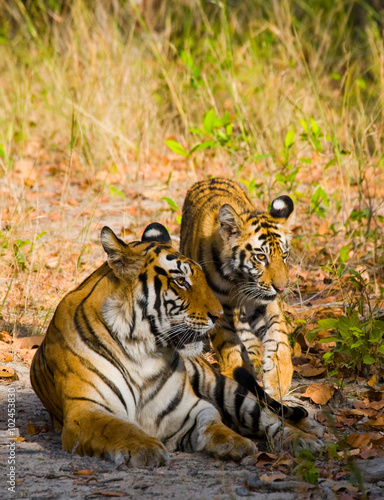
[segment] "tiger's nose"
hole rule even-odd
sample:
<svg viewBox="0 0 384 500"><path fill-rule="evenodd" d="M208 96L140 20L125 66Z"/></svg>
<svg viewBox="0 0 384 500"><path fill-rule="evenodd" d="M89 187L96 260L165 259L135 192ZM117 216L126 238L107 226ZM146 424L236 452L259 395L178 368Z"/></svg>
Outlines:
<svg viewBox="0 0 384 500"><path fill-rule="evenodd" d="M286 287L279 287L273 284L274 285L272 285L275 291L279 294L283 293L285 291Z"/></svg>
<svg viewBox="0 0 384 500"><path fill-rule="evenodd" d="M223 316L223 311L219 311L221 312L208 313L208 317L211 319L214 324Z"/></svg>

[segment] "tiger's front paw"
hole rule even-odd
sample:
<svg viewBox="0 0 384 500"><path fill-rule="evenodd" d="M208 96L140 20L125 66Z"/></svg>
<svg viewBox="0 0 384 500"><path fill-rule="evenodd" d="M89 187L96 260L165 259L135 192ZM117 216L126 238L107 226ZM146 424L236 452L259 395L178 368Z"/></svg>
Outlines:
<svg viewBox="0 0 384 500"><path fill-rule="evenodd" d="M290 444L289 448L300 451L305 450L309 451L315 455L317 455L323 450L325 445L324 441L319 438L313 434L308 433L298 430L294 437L292 443L292 447Z"/></svg>
<svg viewBox="0 0 384 500"><path fill-rule="evenodd" d="M296 427L286 424L279 430L271 428L270 431L273 436L274 442L275 445L289 451L298 451L307 450L316 455L325 447L325 443L315 435L311 433L305 432ZM276 427L281 425L279 424L275 424Z"/></svg>
<svg viewBox="0 0 384 500"><path fill-rule="evenodd" d="M170 459L166 449L160 440L150 436L134 424L123 421L115 417L95 412L91 418L77 419L68 417L63 427L62 436L62 444L65 451L82 455L97 456L102 456L114 461L118 466L124 463L133 467L143 467L150 466L155 467L168 464Z"/></svg>
<svg viewBox="0 0 384 500"><path fill-rule="evenodd" d="M170 458L165 447L157 438L148 437L144 440L142 439L135 443L130 443L129 448L122 447L119 449L112 450L108 452L108 457L118 465L125 463L131 467L158 467L164 465L168 465L170 461Z"/></svg>
<svg viewBox="0 0 384 500"><path fill-rule="evenodd" d="M325 432L325 428L313 418L309 417L303 419L295 423L295 426L300 430L306 433L312 434L318 438L323 438Z"/></svg>
<svg viewBox="0 0 384 500"><path fill-rule="evenodd" d="M233 431L224 425L215 423L208 427L205 432L209 437L209 441L205 448L206 451L221 459L230 459L235 461L239 461L246 456L251 455L257 452L257 447L251 440L243 437Z"/></svg>

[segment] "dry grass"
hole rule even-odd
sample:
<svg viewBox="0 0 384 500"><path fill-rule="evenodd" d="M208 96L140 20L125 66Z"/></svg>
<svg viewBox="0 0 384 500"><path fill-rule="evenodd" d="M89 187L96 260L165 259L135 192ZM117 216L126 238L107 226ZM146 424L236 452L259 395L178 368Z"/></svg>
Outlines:
<svg viewBox="0 0 384 500"><path fill-rule="evenodd" d="M177 236L176 214L170 212L161 197L169 196L181 207L186 188L205 175L225 175L257 184L251 194L264 206L280 192L289 192L297 202L297 221L293 278L300 276L302 294L321 290L320 300L336 292L321 287L330 272L319 270L319 265L338 268L340 248L351 243L347 264L360 272L371 284L369 292L379 298L383 288L383 162L384 48L375 20L368 19L362 32L353 30L342 1L335 2L327 11L301 3L271 1L270 7L256 1L248 13L242 4L230 11L198 2L181 3L162 12L158 30L149 29L133 0L124 6L95 0L90 10L83 0L71 1L71 10L61 13L47 8L31 18L20 0L0 2L0 12L6 21L0 48L0 140L2 155L0 159L1 212L0 313L6 326L26 325L29 332L42 332L60 298L104 259L98 240L100 228L107 223L127 239L139 237L146 223L159 219ZM234 126L231 140L223 147L198 152L187 160L170 152L163 141L174 138L188 149L202 138L190 132L191 127L200 126L206 112L212 107L219 117L227 111ZM317 215L312 195L319 184L324 190L324 218ZM294 144L284 147L288 130L295 130ZM353 209L367 214L356 221L350 220ZM283 183L297 167L301 167L292 182ZM304 122L309 124L308 138L301 137Z"/></svg>

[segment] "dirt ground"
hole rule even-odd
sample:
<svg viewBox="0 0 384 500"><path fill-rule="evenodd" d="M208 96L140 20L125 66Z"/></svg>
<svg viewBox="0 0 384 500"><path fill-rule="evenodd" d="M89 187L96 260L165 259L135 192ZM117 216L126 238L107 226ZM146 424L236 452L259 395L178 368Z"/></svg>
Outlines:
<svg viewBox="0 0 384 500"><path fill-rule="evenodd" d="M198 454L172 453L170 466L154 470L119 467L105 460L77 456L62 452L59 435L51 430L48 414L32 390L29 381L29 364L34 353L33 344L23 345L17 342L44 334L58 301L105 260L99 237L101 228L108 224L126 241L139 238L148 222L159 221L168 227L177 247L179 227L177 220L187 188L206 172L188 170L183 162L174 157L157 160L160 166L142 165L140 177L135 174L132 161L115 173L101 171L92 179L86 176L79 161L73 159L70 173L63 155L45 152L41 142L26 144L24 155L30 162L17 165L8 178L0 180L4 196L0 198L5 242L0 263L0 275L7 288L0 320L2 370L14 369L19 379L11 381L6 372L0 382L0 499L62 499L115 498L235 499L245 497L256 499L328 499L384 499L384 391L379 378L368 374L354 383L345 376L342 387L328 376L322 358L328 344L307 345L304 334L315 327L319 319L342 314L345 284L330 280L319 267L319 243L311 235L320 231L319 222L306 217L304 201L297 206L297 223L294 229L295 256L291 265L292 289L286 303L293 325L299 319L305 326L302 336L302 345L295 349L296 395L301 404L320 396L318 404L310 405L314 410L332 412L338 431L336 456L332 458L317 458L314 464L314 472L320 476L313 486L304 481L295 470L299 464L296 458L274 451L264 456L257 455L238 464L220 461ZM8 396L15 389L16 425L20 438L12 451L6 434ZM9 491L7 481L12 465L8 463L11 451L15 454L15 491ZM229 176L229 168L217 164L211 174ZM327 246L338 249L345 243L341 235ZM179 207L174 214L163 197L174 199ZM313 244L305 245L296 237L301 235ZM358 484L358 470L365 481ZM267 198L258 203L266 207ZM320 421L330 430L324 417ZM261 442L258 449L265 451Z"/></svg>
<svg viewBox="0 0 384 500"><path fill-rule="evenodd" d="M337 478L333 471L328 471L335 479L321 478L315 487L293 475L281 473L284 468L274 468L272 463L259 466L256 457L248 457L239 464L220 461L202 454L172 453L170 466L154 469L132 469L125 466L116 467L113 463L102 459L72 455L61 450L60 435L51 430L48 414L30 386L28 365L22 362L11 363L20 380L0 384L0 431L6 428L8 394L15 389L16 401L16 427L22 440L16 441L15 456L15 491L8 491L9 458L13 456L8 445L10 441L2 431L0 439L1 472L0 498L5 500L27 498L32 500L65 499L121 498L128 499L144 498L165 499L213 499L222 500L244 498L272 500L321 499L329 500L363 498L384 499L384 458L378 458L368 461L356 461L365 483L358 488L352 474ZM280 474L280 480L269 482L268 477L272 479ZM333 463L328 460L323 466L331 467ZM264 448L261 442L259 448Z"/></svg>

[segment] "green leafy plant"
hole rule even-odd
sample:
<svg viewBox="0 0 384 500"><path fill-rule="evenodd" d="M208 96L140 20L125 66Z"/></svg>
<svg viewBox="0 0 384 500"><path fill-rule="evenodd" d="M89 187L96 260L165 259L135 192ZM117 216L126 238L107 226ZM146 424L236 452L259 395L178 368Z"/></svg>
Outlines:
<svg viewBox="0 0 384 500"><path fill-rule="evenodd" d="M202 69L201 65L195 63L195 61L190 51L182 50L180 56L182 61L186 68L189 72L190 77L189 84L192 89L196 89L203 84L203 80L201 76Z"/></svg>
<svg viewBox="0 0 384 500"><path fill-rule="evenodd" d="M214 109L211 109L205 114L201 128L193 128L189 131L194 134L203 136L205 140L198 142L187 151L181 144L173 140L168 140L164 142L172 151L187 158L191 157L196 151L212 149L218 146L226 147L230 145L233 129L233 124L227 111L224 114L222 118L218 117Z"/></svg>
<svg viewBox="0 0 384 500"><path fill-rule="evenodd" d="M323 357L327 365L333 365L336 369L344 367L362 373L369 365L384 366L384 321L375 317L376 310L379 302L372 308L370 303L367 286L361 274L353 269L349 269L348 280L357 293L357 299L352 302L344 314L337 318L326 318L318 321L318 327L307 334L307 341L312 342L319 331L332 330L332 336L318 340L319 343L326 343L335 342L336 346L330 352L326 352Z"/></svg>
<svg viewBox="0 0 384 500"><path fill-rule="evenodd" d="M320 127L316 121L312 118L310 118L309 121L301 119L299 120L303 130L303 132L301 135L302 140L308 141L317 152L322 152L323 148L320 140L324 135Z"/></svg>
<svg viewBox="0 0 384 500"><path fill-rule="evenodd" d="M300 183L296 179L301 167L299 166L295 168L294 167L291 161L291 149L294 144L295 134L294 130L290 129L286 134L284 142L284 148L281 152L282 158L282 167L280 172L275 175L275 180L288 191L293 192L297 187Z"/></svg>
<svg viewBox="0 0 384 500"><path fill-rule="evenodd" d="M292 192L297 184L295 181L298 173L300 169L300 167L298 167L294 169L291 165L287 165L285 172L283 173L276 174L275 178L281 185L285 187L285 189Z"/></svg>
<svg viewBox="0 0 384 500"><path fill-rule="evenodd" d="M308 450L304 450L297 453L296 457L298 460L298 464L293 470L299 477L303 479L307 482L315 485L320 476L320 473L314 463L315 459L314 455Z"/></svg>
<svg viewBox="0 0 384 500"><path fill-rule="evenodd" d="M14 254L17 262L21 269L26 270L26 265L27 259L33 252L34 246L37 241L46 234L46 231L42 231L44 232L39 233L32 242L28 239L24 240L20 239L17 239L13 246L14 250ZM25 248L22 252L22 250L25 246Z"/></svg>
<svg viewBox="0 0 384 500"><path fill-rule="evenodd" d="M250 179L252 180L248 180L244 178L238 178L239 182L240 182L247 187L250 195L255 195L259 197L263 193L260 191L258 191L262 188L263 184L261 183L257 183L255 178Z"/></svg>
<svg viewBox="0 0 384 500"><path fill-rule="evenodd" d="M120 189L113 185L110 185L108 186L110 194L113 196L118 196L122 198L125 198L125 195Z"/></svg>
<svg viewBox="0 0 384 500"><path fill-rule="evenodd" d="M162 197L161 200L163 200L168 204L169 208L172 212L177 212L179 209L179 207L176 202L172 199L168 197Z"/></svg>
<svg viewBox="0 0 384 500"><path fill-rule="evenodd" d="M326 218L326 209L329 205L328 197L324 189L319 185L318 185L315 190L311 197L310 214L314 213L320 217Z"/></svg>

